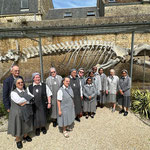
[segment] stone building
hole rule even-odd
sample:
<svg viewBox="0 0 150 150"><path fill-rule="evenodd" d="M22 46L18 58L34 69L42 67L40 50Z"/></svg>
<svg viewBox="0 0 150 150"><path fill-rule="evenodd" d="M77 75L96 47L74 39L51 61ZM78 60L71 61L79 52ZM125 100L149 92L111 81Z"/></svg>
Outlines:
<svg viewBox="0 0 150 150"><path fill-rule="evenodd" d="M3 23L12 22L29 21L41 21L47 14L48 10L53 8L53 5L52 0L0 0L0 22Z"/></svg>
<svg viewBox="0 0 150 150"><path fill-rule="evenodd" d="M73 67L76 60L80 66L87 67L88 61L92 60L96 56L97 52L90 50L85 57L87 58L87 64L84 64L81 60L81 65L79 58L82 58L84 55L84 50L88 49L88 43L86 47L83 47L79 53L79 57L77 55L73 55L73 51L67 54L72 43L76 46L73 50L75 49L80 42L89 41L103 41L104 45L107 43L113 43L117 46L127 49L131 49L131 43L132 31L136 30L135 35L134 43L137 47L137 45L146 44L150 45L150 21L150 1L146 0L128 0L124 1L122 0L108 1L104 4L104 0L99 0L96 7L82 8L83 9L77 8L60 10L47 9L47 15L41 15L41 20L33 21L27 21L26 24L18 23L11 22L6 20L7 23L0 24L0 52L1 56L6 56L8 54L8 50L18 50L20 54L23 52L26 56L27 61L23 61L19 60L17 62L21 69L21 74L26 80L30 79L32 73L36 71L40 72L40 60L37 53L38 47L38 43L31 39L35 38L37 41L40 35L42 39L42 47L44 56L43 58L44 70L44 74L46 78L49 73L49 66L55 66L61 75L67 75L70 68L65 65L60 68L61 62L65 62L63 58L75 58L70 62ZM0 76L1 82L8 74L8 70L14 61L12 60L7 61L1 61L0 64ZM135 64L133 68L133 72L137 76L133 76L135 81L141 81L143 77L143 67ZM111 66L116 69L118 74L122 68L127 68L129 71L130 65L128 56L125 61L127 62L125 63L120 62L117 66ZM65 12L69 12L68 10L73 13L71 17L69 13L67 17L64 17ZM146 76L149 76L150 70L146 69ZM61 12L61 16L55 15L59 11ZM91 16L87 16L88 11L90 10ZM62 50L61 47L65 47L66 45L66 49ZM149 57L147 55L146 60L149 61ZM96 11L94 16L92 11ZM48 49L50 50L48 54L46 54ZM33 10L31 14L32 14L34 18ZM96 45L92 46L96 49ZM0 19L4 16L2 14ZM70 61L67 59L66 63ZM54 15L51 14L55 11ZM84 16L82 12L86 14ZM74 12L77 15L73 15ZM100 11L102 13L100 16ZM90 53L91 57L89 58ZM149 81L149 78L146 80ZM26 16L25 14L22 15ZM94 60L93 63L94 66Z"/></svg>

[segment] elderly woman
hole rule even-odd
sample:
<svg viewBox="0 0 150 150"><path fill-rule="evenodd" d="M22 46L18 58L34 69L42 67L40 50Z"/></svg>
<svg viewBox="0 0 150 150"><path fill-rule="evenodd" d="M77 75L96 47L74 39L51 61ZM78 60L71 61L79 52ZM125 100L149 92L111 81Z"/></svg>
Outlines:
<svg viewBox="0 0 150 150"><path fill-rule="evenodd" d="M70 80L67 76L63 81L63 85L59 90L57 94L58 111L58 119L57 117L58 122L58 126L63 128L63 134L67 139L69 136L69 135L67 131L67 130L71 131L72 129L68 127L74 122L75 118L74 101L73 103L74 96L72 88L69 86L70 82Z"/></svg>
<svg viewBox="0 0 150 150"><path fill-rule="evenodd" d="M100 95L101 87L101 80L99 76L100 75L94 75L94 72L91 70L89 70L89 72L88 76L92 78L92 81L96 89L96 94L99 95ZM97 97L96 98L97 100Z"/></svg>
<svg viewBox="0 0 150 150"><path fill-rule="evenodd" d="M128 109L130 106L130 102L131 90L130 92L131 88L131 80L129 76L128 77L128 73L127 70L123 69L122 71L122 75L119 81L119 83L120 91L119 89L121 96L119 99L118 103L121 105L122 105L122 110L118 113L122 114L123 112L125 117L126 116L128 115Z"/></svg>
<svg viewBox="0 0 150 150"><path fill-rule="evenodd" d="M49 110L51 106L51 99L52 93L48 86L46 84L42 83L41 82L40 74L38 73L33 73L32 76L33 83L27 88L28 94L33 95L35 100L35 104L34 102L33 107L34 125L35 130L36 129L35 133L37 137L38 136L40 135L40 131L42 131L44 135L45 134L47 133L46 126L47 121L46 118L46 111L47 107ZM47 104L48 102L48 106Z"/></svg>
<svg viewBox="0 0 150 150"><path fill-rule="evenodd" d="M16 78L14 81L13 90L10 95L11 99L11 106L9 115L8 126L8 134L12 134L11 135L16 137L16 140L17 148L21 149L23 147L22 142L22 138L23 136L23 140L27 140L25 141L30 142L33 140L27 134L33 130L33 119L32 105L30 105L30 101L34 98L33 97L27 94L24 89L24 83L22 79L23 78Z"/></svg>
<svg viewBox="0 0 150 150"><path fill-rule="evenodd" d="M57 106L57 93L61 85L62 81L62 78L59 74L58 76L56 70L53 66L51 69L50 67L50 76L46 79L46 83L52 92L52 98L51 102L52 100L51 104L52 102L51 106L52 106L51 118L53 122L53 127L56 127L57 125L57 111L58 113Z"/></svg>
<svg viewBox="0 0 150 150"><path fill-rule="evenodd" d="M81 100L83 99L82 86L81 82L77 76L77 72L76 69L71 69L69 79L70 77L70 85L72 89L74 94L74 98L73 101L74 99L75 109L76 121L80 122L80 117L82 113L82 102Z"/></svg>
<svg viewBox="0 0 150 150"><path fill-rule="evenodd" d="M93 83L92 84L92 80L89 76L89 78L87 78L86 83L83 87L83 93L84 99L83 97L84 102L83 109L86 114L86 119L88 119L90 113L91 118L94 118L94 112L96 112L96 103L95 99L96 95L96 90Z"/></svg>
<svg viewBox="0 0 150 150"><path fill-rule="evenodd" d="M107 77L106 91L107 97L107 103L111 103L112 105L112 112L115 112L116 105L117 99L116 101L117 96L117 93L119 89L119 80L118 76L115 75L115 71L116 70L112 69L110 71L110 76Z"/></svg>

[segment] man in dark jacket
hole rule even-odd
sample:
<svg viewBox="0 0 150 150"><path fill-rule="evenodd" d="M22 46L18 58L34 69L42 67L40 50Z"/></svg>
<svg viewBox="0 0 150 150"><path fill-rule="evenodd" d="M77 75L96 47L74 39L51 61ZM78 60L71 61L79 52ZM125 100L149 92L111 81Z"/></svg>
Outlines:
<svg viewBox="0 0 150 150"><path fill-rule="evenodd" d="M16 78L18 77L23 78L19 76L20 70L19 72L19 67L17 65L13 65L15 66L12 66L11 70L9 71L11 71L11 75L7 78L4 80L3 85L3 101L5 108L7 111L8 112L9 112L11 104L10 95L12 88L13 83Z"/></svg>

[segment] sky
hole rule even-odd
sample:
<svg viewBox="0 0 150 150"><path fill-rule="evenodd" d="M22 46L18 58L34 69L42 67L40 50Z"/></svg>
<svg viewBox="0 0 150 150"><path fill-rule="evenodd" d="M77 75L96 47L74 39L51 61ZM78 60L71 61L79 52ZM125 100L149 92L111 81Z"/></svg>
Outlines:
<svg viewBox="0 0 150 150"><path fill-rule="evenodd" d="M53 0L54 9L55 8L69 8L84 7L88 7L91 6L89 7L96 6L97 0Z"/></svg>

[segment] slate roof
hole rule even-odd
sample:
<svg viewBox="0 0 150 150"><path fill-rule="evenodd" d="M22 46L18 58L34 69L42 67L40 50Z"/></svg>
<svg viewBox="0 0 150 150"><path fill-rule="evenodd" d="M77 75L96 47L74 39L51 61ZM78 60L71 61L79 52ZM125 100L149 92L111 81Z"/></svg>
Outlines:
<svg viewBox="0 0 150 150"><path fill-rule="evenodd" d="M38 0L28 0L29 2L29 10L27 11L21 11L21 0L0 0L0 15L3 15L16 14L32 13L37 13L38 11Z"/></svg>

